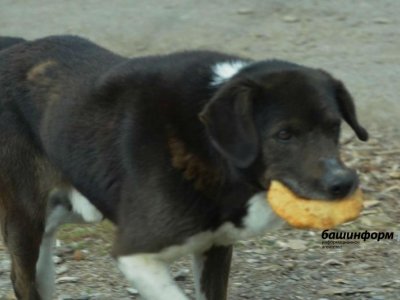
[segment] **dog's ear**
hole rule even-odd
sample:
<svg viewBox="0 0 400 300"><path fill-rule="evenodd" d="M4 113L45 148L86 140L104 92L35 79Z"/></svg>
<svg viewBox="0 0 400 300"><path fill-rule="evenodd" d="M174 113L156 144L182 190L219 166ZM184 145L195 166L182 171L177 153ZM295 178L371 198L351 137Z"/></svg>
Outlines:
<svg viewBox="0 0 400 300"><path fill-rule="evenodd" d="M241 168L247 167L256 159L258 152L258 137L253 118L253 99L255 90L254 83L247 80L236 80L222 87L204 108L199 115L200 119L205 125L212 142L219 152L237 166Z"/></svg>
<svg viewBox="0 0 400 300"><path fill-rule="evenodd" d="M335 94L338 105L343 118L349 125L354 131L359 139L363 141L368 141L368 133L359 123L356 114L354 102L350 94L344 85L341 81L335 80Z"/></svg>

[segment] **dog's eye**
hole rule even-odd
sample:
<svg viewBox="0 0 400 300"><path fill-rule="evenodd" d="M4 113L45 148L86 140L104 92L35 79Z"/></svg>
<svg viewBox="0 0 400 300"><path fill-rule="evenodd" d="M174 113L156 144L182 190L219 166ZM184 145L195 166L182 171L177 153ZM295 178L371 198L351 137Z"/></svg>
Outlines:
<svg viewBox="0 0 400 300"><path fill-rule="evenodd" d="M286 141L290 140L292 138L293 134L288 130L282 130L280 131L279 131L277 136L279 140Z"/></svg>

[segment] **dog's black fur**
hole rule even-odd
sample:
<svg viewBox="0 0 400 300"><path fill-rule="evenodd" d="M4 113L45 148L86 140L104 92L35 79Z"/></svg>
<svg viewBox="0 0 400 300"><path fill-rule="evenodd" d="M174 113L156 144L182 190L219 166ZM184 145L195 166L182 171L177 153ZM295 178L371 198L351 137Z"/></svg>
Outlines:
<svg viewBox="0 0 400 300"><path fill-rule="evenodd" d="M26 222L37 227L34 244L38 245L43 227L46 196L55 186L72 185L91 201L103 214L117 225L118 231L113 253L117 256L135 253L155 253L169 246L181 244L197 233L215 229L227 221L239 228L247 211L248 200L256 193L266 189L272 179L283 181L297 193L309 198L338 199L348 194L358 185L355 172L346 168L339 159L338 144L341 117L351 126L361 140L368 140L367 132L358 124L352 99L343 84L324 71L275 60L255 63L247 59L215 52L193 51L157 56L126 59L81 38L69 36L54 36L30 42L15 41L16 45L0 52L0 110L1 114L0 179L3 230L8 244L23 226L13 226L9 216L28 214ZM250 63L231 79L220 84L213 84L213 65L236 60ZM28 268L16 257L13 262L15 288L19 295L35 294L33 287L27 289L23 279L32 280L32 275L23 274ZM6 210L15 205L21 207L13 214ZM26 207L33 207L36 214L25 213ZM213 299L223 299L225 292L219 292ZM19 247L9 246L11 254ZM29 259L34 261L37 248Z"/></svg>
<svg viewBox="0 0 400 300"><path fill-rule="evenodd" d="M4 36L0 38L0 50L8 48L17 44L25 42L25 40L21 38L11 37L4 37Z"/></svg>

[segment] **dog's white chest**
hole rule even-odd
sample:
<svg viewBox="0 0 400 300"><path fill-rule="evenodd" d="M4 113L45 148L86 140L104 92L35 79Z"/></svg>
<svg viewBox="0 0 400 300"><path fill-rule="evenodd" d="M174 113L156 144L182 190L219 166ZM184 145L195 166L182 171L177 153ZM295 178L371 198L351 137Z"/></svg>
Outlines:
<svg viewBox="0 0 400 300"><path fill-rule="evenodd" d="M249 200L248 205L247 213L243 220L241 228L236 226L230 222L223 223L216 231L207 231L199 233L187 239L184 244L171 246L156 254L151 254L165 261L172 261L185 255L202 252L214 245L230 245L240 240L243 240L261 235L267 231L271 230L278 229L284 226L285 222L273 212L267 203L265 191L255 195Z"/></svg>

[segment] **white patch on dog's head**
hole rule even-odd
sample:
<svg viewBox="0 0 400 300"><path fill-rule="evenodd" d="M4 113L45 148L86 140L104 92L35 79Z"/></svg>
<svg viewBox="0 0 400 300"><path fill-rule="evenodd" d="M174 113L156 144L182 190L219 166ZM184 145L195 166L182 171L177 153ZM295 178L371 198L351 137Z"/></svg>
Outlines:
<svg viewBox="0 0 400 300"><path fill-rule="evenodd" d="M246 66L250 63L245 61L239 60L235 61L231 61L223 62L218 63L212 67L213 72L214 74L213 79L211 84L214 86L224 83L238 73L242 68L246 67Z"/></svg>

